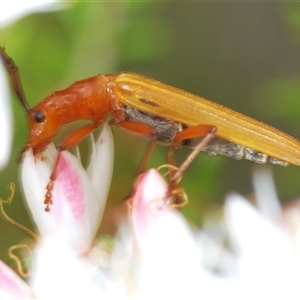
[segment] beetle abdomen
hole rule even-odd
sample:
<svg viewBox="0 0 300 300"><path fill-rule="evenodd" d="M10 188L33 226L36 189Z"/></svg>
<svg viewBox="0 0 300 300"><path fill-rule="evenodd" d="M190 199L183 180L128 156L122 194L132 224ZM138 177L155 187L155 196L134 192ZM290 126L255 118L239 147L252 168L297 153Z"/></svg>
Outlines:
<svg viewBox="0 0 300 300"><path fill-rule="evenodd" d="M222 139L218 137L214 137L211 142L201 150L211 155L219 155L228 157L239 160L244 159L261 164L269 163L281 166L287 166L287 163L247 147ZM145 123L156 129L157 135L157 141L161 144L169 146L173 145L173 140L176 134L186 127L186 126L180 123L165 119L136 109L126 105L124 109L127 116L130 121ZM204 137L184 141L182 145L191 148L195 148L203 138Z"/></svg>
<svg viewBox="0 0 300 300"><path fill-rule="evenodd" d="M210 142L210 143L203 148L202 151L207 153L210 155L219 155L228 157L239 160L244 159L257 163L262 164L270 163L275 165L284 166L284 167L288 165L288 163L269 156L266 154L238 144L216 137L214 137ZM191 140L187 140L183 145L190 148L196 147L203 138L203 137Z"/></svg>

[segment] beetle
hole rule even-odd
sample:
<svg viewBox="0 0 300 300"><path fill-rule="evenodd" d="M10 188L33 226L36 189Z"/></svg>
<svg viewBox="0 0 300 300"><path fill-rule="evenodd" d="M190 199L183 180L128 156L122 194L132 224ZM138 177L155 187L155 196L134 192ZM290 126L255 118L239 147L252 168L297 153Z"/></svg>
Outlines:
<svg viewBox="0 0 300 300"><path fill-rule="evenodd" d="M170 146L171 151L169 157L172 157L173 148L183 146L195 148L203 138L209 136L199 149L213 155L222 155L237 159L245 159L258 163L269 163L282 166L290 164L300 166L300 142L288 135L272 127L218 104L182 90L143 76L131 73L127 73L100 75L77 81L64 90L54 92L33 108L30 107L23 92L17 66L1 46L0 49L0 56L5 67L10 75L13 88L28 115L30 137L25 149L32 148L35 156L40 158L45 149L63 125L73 121L86 119L92 122L76 130L66 137L58 148L58 156L64 150L76 145L96 128L100 126L110 114L112 118L111 124L116 125L136 133L150 137L154 141ZM52 203L51 193L56 176L55 165L48 184L45 199L46 210L49 210Z"/></svg>

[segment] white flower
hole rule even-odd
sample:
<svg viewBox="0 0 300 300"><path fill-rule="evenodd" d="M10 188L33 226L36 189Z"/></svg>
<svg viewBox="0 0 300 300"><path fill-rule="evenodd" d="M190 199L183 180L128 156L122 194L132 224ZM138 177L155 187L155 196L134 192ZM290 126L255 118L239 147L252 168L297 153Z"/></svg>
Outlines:
<svg viewBox="0 0 300 300"><path fill-rule="evenodd" d="M225 208L226 223L229 235L235 255L237 268L235 276L239 283L238 288L242 299L299 299L300 295L298 285L298 281L300 274L300 268L299 253L293 248L294 242L291 233L284 222L283 215L280 205L277 201L277 197L271 179L271 174L263 171L255 172L255 185L259 203L264 202L262 211L257 210L247 201L240 196L232 194L227 198Z"/></svg>
<svg viewBox="0 0 300 300"><path fill-rule="evenodd" d="M112 134L109 126L105 124L101 134L93 149L89 168L86 172L76 157L67 151L62 152L57 171L57 176L52 193L52 198L53 202L50 212L44 211L44 199L47 185L57 153L53 145L48 147L45 153L46 160L35 159L31 150L27 151L24 158L21 175L25 196L33 218L43 238L44 237L54 236L60 238L70 246L77 254L82 254L88 251L94 238L99 226L109 190L112 173L113 161L113 143Z"/></svg>
<svg viewBox="0 0 300 300"><path fill-rule="evenodd" d="M214 297L218 298L224 295L224 291L231 285L225 286L225 282L220 278L212 276L203 266L202 261L202 254L196 239L195 234L180 213L169 205L166 198L168 187L165 181L157 171L152 169L141 176L138 180L134 193L130 202L130 213L129 217L132 225L133 235L131 248L132 254L131 260L135 281L135 285L133 285L137 289L130 292L142 298L151 299L197 299L202 296L205 299ZM118 268L119 262L116 262L115 268ZM127 287L131 287L129 283Z"/></svg>
<svg viewBox="0 0 300 300"><path fill-rule="evenodd" d="M152 169L140 175L129 200L129 222L122 222L114 241L115 245L104 265L101 261L104 257L100 253L91 259L91 242L94 237L89 228L97 225L84 225L99 214L97 204L93 201L85 206L95 207L95 211L87 208L90 215L87 219L82 212L80 199L93 198L87 189L94 189L93 184L88 188L83 186L88 184L87 174L78 167L69 154L64 154L59 175L55 182L55 189L65 189L68 194L60 199L62 193L54 192L53 197L54 202L49 213L43 212L44 187L51 171L47 162L34 162L29 152L24 159L23 176L26 197L36 199L29 201L30 208L34 210L33 215L42 233L42 239L35 250L35 267L30 282L30 286L38 298L78 297L120 299L162 299L166 298L213 299L227 298L234 299L299 299L300 295L297 284L300 273L299 246L299 242L294 243L294 238L299 239L299 234L295 237L291 234L276 196L269 173L256 172L255 186L258 202L265 201L261 212L240 196L233 194L227 197L225 205L225 221L222 231L227 230L228 240L221 240L220 235L216 241L204 232L191 227L185 220L179 211L174 209L167 198L168 186L159 173ZM74 192L81 197L72 203L68 195ZM94 161L95 173L107 175ZM72 215L74 205L79 213L74 215L84 217L78 218ZM102 137L101 147L106 144L107 139ZM206 255L207 243L212 251ZM103 153L97 155L107 161ZM79 178L70 181L74 176Z"/></svg>
<svg viewBox="0 0 300 300"><path fill-rule="evenodd" d="M29 284L38 299L102 299L105 291L105 281L100 282L103 284L98 284L94 277L99 271L95 270L94 266L84 257L78 257L77 253L63 241L54 237L49 238L44 238L37 246L35 250L33 269Z"/></svg>

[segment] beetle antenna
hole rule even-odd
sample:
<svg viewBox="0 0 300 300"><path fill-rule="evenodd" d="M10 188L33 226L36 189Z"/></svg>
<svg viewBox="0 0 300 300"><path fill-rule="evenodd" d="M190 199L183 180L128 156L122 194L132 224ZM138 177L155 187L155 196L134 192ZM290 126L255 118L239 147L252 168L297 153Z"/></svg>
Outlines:
<svg viewBox="0 0 300 300"><path fill-rule="evenodd" d="M2 60L3 64L10 76L11 82L11 83L16 94L26 111L27 113L31 110L30 106L29 106L24 93L23 90L19 74L19 70L13 59L8 56L3 47L0 46L0 56Z"/></svg>

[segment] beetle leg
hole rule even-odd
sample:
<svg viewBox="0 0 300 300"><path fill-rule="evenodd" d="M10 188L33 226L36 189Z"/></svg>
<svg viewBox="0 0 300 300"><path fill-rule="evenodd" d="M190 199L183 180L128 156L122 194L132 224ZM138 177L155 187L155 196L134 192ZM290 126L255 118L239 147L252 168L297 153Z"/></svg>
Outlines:
<svg viewBox="0 0 300 300"><path fill-rule="evenodd" d="M167 196L172 196L174 200L173 200L175 205L179 205L182 201L180 193L176 193L176 191L181 191L179 181L182 175L182 174L196 157L203 148L211 141L214 136L217 129L213 126L209 125L199 125L197 126L189 127L178 133L175 137L173 141L173 146L169 147L168 156L168 164L175 165L174 149L176 146L181 144L183 140L197 138L204 136L203 140L197 145L177 170L170 170L170 181Z"/></svg>
<svg viewBox="0 0 300 300"><path fill-rule="evenodd" d="M172 197L172 203L176 205L175 206L179 205L183 202L182 199L182 195L179 193L177 192L181 190L181 188L180 184L178 180L176 181L172 180L177 171L173 168L170 167L172 166L176 166L176 162L174 152L175 148L172 144L168 149L167 158L168 165L170 166L169 169L169 185L167 194L167 198Z"/></svg>
<svg viewBox="0 0 300 300"><path fill-rule="evenodd" d="M149 143L137 173L138 175L144 172L145 166L148 161L151 154L153 150L157 140L157 133L154 127L144 123L131 121L123 121L117 124L122 128L137 134L150 137L151 139L150 143Z"/></svg>
<svg viewBox="0 0 300 300"><path fill-rule="evenodd" d="M89 124L73 132L66 137L58 148L62 151L74 146L78 145L78 143L86 137L94 130L99 127L102 123L103 122L94 122L96 123Z"/></svg>
<svg viewBox="0 0 300 300"><path fill-rule="evenodd" d="M54 182L57 176L57 172L58 164L60 158L61 152L73 146L75 146L83 139L87 136L95 129L101 125L100 121L95 123L89 124L73 132L65 138L61 145L59 146L58 151L58 152L52 172L50 176L49 181L46 187L46 191L44 203L46 207L45 206L45 211L50 211L50 208L53 203L52 196L52 192L54 184Z"/></svg>
<svg viewBox="0 0 300 300"><path fill-rule="evenodd" d="M122 121L118 123L118 127L119 126L122 128L137 134L150 137L152 138L156 136L156 129L151 126L147 124L139 122L127 121Z"/></svg>
<svg viewBox="0 0 300 300"><path fill-rule="evenodd" d="M208 132L206 133L204 137L201 141L193 150L190 154L181 165L175 173L171 178L171 181L175 181L174 182L178 181L182 174L196 157L203 148L212 140L215 135L217 128L213 126L210 126L210 128Z"/></svg>
<svg viewBox="0 0 300 300"><path fill-rule="evenodd" d="M186 128L181 131L177 133L173 140L173 146L176 147L178 146L185 140L197 138L205 136L211 132L213 130L215 130L215 126L202 124L200 125L198 125Z"/></svg>
<svg viewBox="0 0 300 300"><path fill-rule="evenodd" d="M145 168L146 165L155 146L157 141L155 138L153 138L148 145L144 155L142 161L140 165L137 173L138 175L144 172Z"/></svg>

